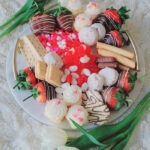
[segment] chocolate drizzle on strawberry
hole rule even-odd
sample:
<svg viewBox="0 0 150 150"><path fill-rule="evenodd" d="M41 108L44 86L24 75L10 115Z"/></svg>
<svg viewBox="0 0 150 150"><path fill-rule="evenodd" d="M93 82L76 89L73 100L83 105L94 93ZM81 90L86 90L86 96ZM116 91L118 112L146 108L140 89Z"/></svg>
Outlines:
<svg viewBox="0 0 150 150"><path fill-rule="evenodd" d="M32 18L31 19L29 23L30 25L31 30L34 34L38 36L39 35L42 33L46 34L50 34L51 32L55 30L56 25L56 21L54 16L50 14L51 15L45 14L41 15L38 15Z"/></svg>
<svg viewBox="0 0 150 150"><path fill-rule="evenodd" d="M121 47L127 44L128 42L124 37L122 33L116 30L114 30L105 35L104 39L101 41L107 44L112 45L117 47Z"/></svg>
<svg viewBox="0 0 150 150"><path fill-rule="evenodd" d="M63 29L65 31L71 32L73 29L73 20L74 22L73 15L71 14L62 14L59 16L57 16L57 21L61 29Z"/></svg>
<svg viewBox="0 0 150 150"><path fill-rule="evenodd" d="M113 30L117 30L118 28L118 23L117 23L105 14L103 13L99 14L93 21L93 23L98 23L102 24L105 28L107 33Z"/></svg>
<svg viewBox="0 0 150 150"><path fill-rule="evenodd" d="M93 23L100 23L104 25L106 29L107 33L113 30L119 30L119 26L120 26L125 23L125 20L129 18L129 15L125 13L127 13L130 11L124 6L122 7L118 10L114 9L115 8L110 8L105 11L104 12L104 13L99 14L93 21Z"/></svg>

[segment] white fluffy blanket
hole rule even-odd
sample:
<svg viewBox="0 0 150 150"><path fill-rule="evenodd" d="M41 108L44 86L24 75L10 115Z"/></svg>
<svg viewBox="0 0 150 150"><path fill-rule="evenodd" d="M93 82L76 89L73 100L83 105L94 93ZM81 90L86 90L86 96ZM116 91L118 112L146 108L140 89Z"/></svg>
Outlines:
<svg viewBox="0 0 150 150"><path fill-rule="evenodd" d="M0 40L0 150L40 150L39 129L43 128L43 130L46 126L36 121L23 111L15 101L11 94L6 81L5 68L7 55L13 48L12 46L18 35L26 25L23 25L18 28L9 35ZM97 0L100 4L102 11L107 7L114 6L112 7L118 8L122 6L122 5L126 5L131 10L130 14L132 18L126 22L126 27L132 34L135 40L143 53L146 63L146 70L148 74L150 74L150 70L149 66L150 62L149 58L150 56L150 0ZM145 113L145 114L142 120L137 127L129 143L126 148L128 150L150 150L150 110ZM10 0L8 1L4 0L0 0L0 24L4 23L7 19L19 9L27 0ZM147 77L145 84L143 92L146 92L148 88L150 81Z"/></svg>

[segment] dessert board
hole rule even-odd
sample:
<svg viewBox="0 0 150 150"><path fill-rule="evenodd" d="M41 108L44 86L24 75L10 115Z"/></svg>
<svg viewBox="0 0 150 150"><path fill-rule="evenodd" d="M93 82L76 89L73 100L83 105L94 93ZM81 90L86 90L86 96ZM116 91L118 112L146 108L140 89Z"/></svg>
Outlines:
<svg viewBox="0 0 150 150"><path fill-rule="evenodd" d="M32 117L38 121L47 125L57 126L57 127L68 130L72 130L67 122L68 121L64 121L60 124L55 124L45 117L43 113L45 108L45 104L38 103L32 99L33 100L30 100L25 103L21 100L31 94L27 91L18 91L17 89L13 89L13 88L15 84L14 65L14 59L13 59L15 48L13 48L7 57L6 72L7 81L10 89L14 97L17 102L22 108L22 109L26 112ZM124 106L120 111L112 112L109 120L107 123L109 124L118 122L118 121L123 119L134 107L138 101L139 98L141 94L143 85L143 81L139 82L136 83L136 87L134 89L130 94L130 96L134 101L128 107ZM139 55L140 67L140 69L139 76L143 74L145 74L145 67L142 51L137 48L137 51ZM17 61L17 70L19 70L23 68L26 68L27 66L23 57L20 53L18 53L16 63ZM29 27L28 27L18 36L21 36L25 34L30 34L31 32ZM96 125L90 123L87 125L85 125L85 128L88 129L94 128ZM133 51L133 46L131 43L127 48ZM11 47L15 47L16 46L16 42L15 44Z"/></svg>
<svg viewBox="0 0 150 150"><path fill-rule="evenodd" d="M100 11L98 4L94 2L90 2L87 6L85 12L81 9L81 2L77 3L77 12L73 8L75 1L69 1L66 8L60 6L53 11L53 14L47 14L37 15L31 18L29 22L30 27L27 27L19 36L15 46L15 50L12 50L8 56L7 61L7 66L6 71L8 84L13 95L21 107L35 119L45 124L59 127L66 130L77 129L72 123L70 119L71 119L87 129L93 128L98 125L113 123L121 119L129 113L135 105L143 87L143 79L145 72L145 67L142 52L135 45L134 40L127 31L122 31L121 26L129 16L127 15L128 11L126 7L122 7L118 10L113 8L107 9L104 13Z"/></svg>

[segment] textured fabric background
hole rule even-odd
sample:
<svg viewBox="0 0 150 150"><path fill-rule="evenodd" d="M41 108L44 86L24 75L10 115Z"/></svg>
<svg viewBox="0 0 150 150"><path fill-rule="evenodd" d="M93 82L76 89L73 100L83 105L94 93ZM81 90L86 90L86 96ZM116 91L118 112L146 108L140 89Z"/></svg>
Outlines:
<svg viewBox="0 0 150 150"><path fill-rule="evenodd" d="M9 51L13 50L13 43L15 42L18 35L26 25L23 25L18 28L9 35L0 40L0 150L40 150L39 129L43 128L43 130L46 126L36 121L23 111L15 101L11 94L6 81L5 75L6 61L7 55ZM150 60L149 61L150 53L150 0L141 0L143 1L137 0L97 0L100 4L102 10L108 7L113 6L116 8L122 7L120 6L125 5L131 10L130 14L132 18L126 22L126 27L132 34L135 40L143 53L145 59L146 65L146 70L149 75L150 73L150 66L149 68ZM142 120L137 127L129 143L126 148L126 150L150 150L150 108L145 114ZM0 24L4 23L7 19L19 9L27 0L10 0L8 1L4 0L0 0ZM144 88L144 92L146 92L149 86L150 80L147 76ZM88 1L84 1L85 3Z"/></svg>

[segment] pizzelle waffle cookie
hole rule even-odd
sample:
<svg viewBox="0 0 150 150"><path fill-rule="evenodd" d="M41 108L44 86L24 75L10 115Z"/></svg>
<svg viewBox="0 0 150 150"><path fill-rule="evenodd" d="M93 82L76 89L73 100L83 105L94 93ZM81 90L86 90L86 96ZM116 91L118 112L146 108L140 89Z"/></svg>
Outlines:
<svg viewBox="0 0 150 150"><path fill-rule="evenodd" d="M47 66L45 62L37 61L36 60L35 67L35 74L36 78L40 79L41 80L45 80L45 77Z"/></svg>
<svg viewBox="0 0 150 150"><path fill-rule="evenodd" d="M23 55L28 66L29 67L34 67L36 61L43 61L43 57L45 56L46 52L46 50L34 34L29 34L31 35L26 35L20 38L20 40L19 47L22 54Z"/></svg>
<svg viewBox="0 0 150 150"><path fill-rule="evenodd" d="M63 75L63 73L58 67L53 64L51 64L47 66L47 68L45 76L45 80L52 85L56 87L60 87L61 85L61 79Z"/></svg>

